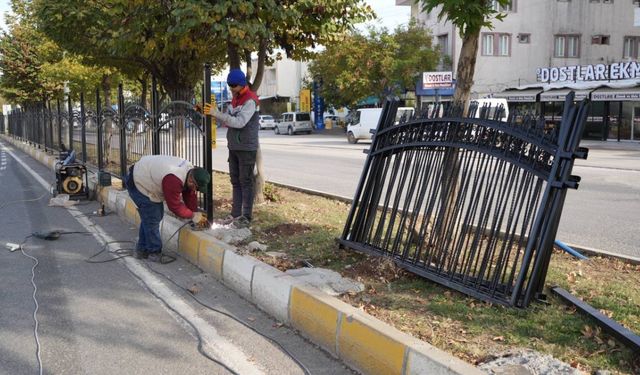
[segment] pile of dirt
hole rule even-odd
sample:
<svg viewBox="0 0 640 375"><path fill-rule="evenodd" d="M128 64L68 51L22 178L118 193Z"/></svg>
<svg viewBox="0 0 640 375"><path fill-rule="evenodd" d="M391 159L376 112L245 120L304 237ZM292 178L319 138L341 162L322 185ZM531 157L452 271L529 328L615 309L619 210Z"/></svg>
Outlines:
<svg viewBox="0 0 640 375"><path fill-rule="evenodd" d="M396 280L405 275L407 275L406 271L399 267L390 259L381 257L367 257L367 258L359 262L344 270L343 275L352 279L365 278L372 278L387 283Z"/></svg>

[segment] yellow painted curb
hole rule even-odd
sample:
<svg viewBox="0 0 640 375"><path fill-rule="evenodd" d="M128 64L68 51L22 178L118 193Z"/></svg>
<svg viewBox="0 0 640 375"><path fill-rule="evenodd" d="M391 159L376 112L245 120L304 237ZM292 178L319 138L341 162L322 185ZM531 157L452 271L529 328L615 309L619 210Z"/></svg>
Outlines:
<svg viewBox="0 0 640 375"><path fill-rule="evenodd" d="M126 199L125 208L125 216L128 221L132 223L139 224L139 219L138 215L137 208L131 199Z"/></svg>
<svg viewBox="0 0 640 375"><path fill-rule="evenodd" d="M201 239L199 248L197 265L204 271L213 274L216 278L221 279L223 266L225 249L217 243L204 236Z"/></svg>
<svg viewBox="0 0 640 375"><path fill-rule="evenodd" d="M338 333L338 351L339 357L349 362L364 373L369 374L378 374L382 375L391 374L402 374L405 346L401 341L387 335L380 329L381 322L368 322L362 317L350 315L349 316L343 315Z"/></svg>
<svg viewBox="0 0 640 375"><path fill-rule="evenodd" d="M335 302L331 300L329 296L321 292L305 287L293 287L291 293L289 306L291 325L306 335L313 341L335 355L337 355L336 348L336 336L340 311L334 305Z"/></svg>
<svg viewBox="0 0 640 375"><path fill-rule="evenodd" d="M191 230L187 228L182 228L178 235L178 249L183 255L183 256L193 264L197 264L198 260L199 247L200 239L198 233Z"/></svg>

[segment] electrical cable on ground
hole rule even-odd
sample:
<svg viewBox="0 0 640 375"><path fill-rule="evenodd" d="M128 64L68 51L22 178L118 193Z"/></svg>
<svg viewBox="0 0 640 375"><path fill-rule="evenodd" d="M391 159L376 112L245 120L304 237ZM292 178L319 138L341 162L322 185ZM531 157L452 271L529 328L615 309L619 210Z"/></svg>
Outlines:
<svg viewBox="0 0 640 375"><path fill-rule="evenodd" d="M274 339L260 332L240 319L227 312L215 308L201 301L190 291L186 288L182 286L166 275L156 270L147 264L144 265L153 272L163 277L182 290L202 306L215 312L223 315L243 325L257 334L263 337L277 346L301 368L306 375L310 375L310 372L306 366L300 361L281 344Z"/></svg>
<svg viewBox="0 0 640 375"><path fill-rule="evenodd" d="M106 263L118 260L126 257L131 256L133 249L127 248L119 248L109 252L117 255L116 257L105 260L100 261L96 261L92 260L94 258L105 252L110 245L116 243L128 243L135 244L134 241L122 240L118 240L116 241L109 241L105 243L100 251L91 256L84 261L90 263L98 264L99 263Z"/></svg>
<svg viewBox="0 0 640 375"><path fill-rule="evenodd" d="M7 202L3 203L0 205L0 209L1 209L9 205L22 202L28 202L37 201L50 193L48 191L46 192L37 198L32 199L28 199L12 201Z"/></svg>
<svg viewBox="0 0 640 375"><path fill-rule="evenodd" d="M163 303L166 307L179 316L193 329L196 335L198 340L198 344L197 349L201 355L222 367L232 374L235 375L241 375L232 369L222 362L214 358L204 351L203 346L203 340L201 335L199 331L195 325L178 311L168 304L168 302L161 297L150 288L149 286L143 279L133 272L129 272L137 279L146 287L148 291Z"/></svg>
<svg viewBox="0 0 640 375"><path fill-rule="evenodd" d="M26 253L23 248L29 238L33 237L33 235L28 235L19 245L19 249L24 256L34 261L31 271L31 283L33 287L33 291L32 298L34 302L35 306L33 313L34 324L34 335L36 343L36 355L38 363L39 369L39 374L42 375L43 373L43 367L41 355L41 345L39 339L38 331L39 323L37 317L37 313L39 309L39 305L36 297L37 291L37 286L35 282L35 270L39 263L38 259Z"/></svg>

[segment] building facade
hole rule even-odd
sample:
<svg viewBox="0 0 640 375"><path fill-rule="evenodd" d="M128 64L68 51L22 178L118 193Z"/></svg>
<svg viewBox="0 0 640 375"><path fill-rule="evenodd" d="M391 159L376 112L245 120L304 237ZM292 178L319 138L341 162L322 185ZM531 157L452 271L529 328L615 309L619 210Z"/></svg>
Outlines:
<svg viewBox="0 0 640 375"><path fill-rule="evenodd" d="M495 20L492 29L482 28L480 37L477 63L472 90L472 98L492 97L504 97L514 106L535 106L554 122L562 112L562 103L568 90L576 91L578 99L589 97L593 104L584 138L640 140L640 65L636 64L640 51L640 0L513 0L509 6L503 7L493 1L494 8L507 14L503 21ZM418 23L431 30L442 52L450 57L451 65L440 68L454 72L462 43L456 28L449 22L437 19L438 10L428 13L420 11L421 5L408 0L396 0L397 5L412 6L411 15Z"/></svg>
<svg viewBox="0 0 640 375"><path fill-rule="evenodd" d="M257 91L259 97L261 102L261 112L263 113L279 115L280 113L293 110L298 110L300 107L300 92L303 88L308 69L308 63L301 61L295 61L283 56L281 60L276 60L272 66L265 66L262 81ZM252 65L257 68L257 59L253 59Z"/></svg>

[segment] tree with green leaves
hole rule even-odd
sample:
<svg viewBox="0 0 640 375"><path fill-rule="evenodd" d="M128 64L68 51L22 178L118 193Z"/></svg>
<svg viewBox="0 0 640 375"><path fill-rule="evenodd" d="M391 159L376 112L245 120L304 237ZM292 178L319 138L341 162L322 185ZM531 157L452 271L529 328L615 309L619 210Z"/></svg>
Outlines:
<svg viewBox="0 0 640 375"><path fill-rule="evenodd" d="M75 88L95 87L103 72L82 64L79 57L65 52L55 43L38 31L27 3L20 1L12 1L13 16L7 18L8 31L0 33L0 70L2 74L0 78L0 94L10 102L28 105L35 103L41 103L43 99L62 98L65 83L75 92L81 92Z"/></svg>
<svg viewBox="0 0 640 375"><path fill-rule="evenodd" d="M142 0L138 1L122 0L33 0L39 26L45 34L69 51L91 58L93 62L124 69L135 67L141 68L154 75L169 93L191 90L201 76L203 63L211 63L213 71L218 71L227 64L232 68L239 67L242 60L250 63L251 53L258 53L258 63L255 82L260 82L265 62L269 63L269 55L276 48L283 48L291 58L298 59L310 56L309 47L332 41L339 34L351 28L353 24L370 18L374 12L361 0L331 0L319 5L315 2L300 0L203 1L199 0Z"/></svg>
<svg viewBox="0 0 640 375"><path fill-rule="evenodd" d="M456 89L454 95L454 102L462 103L467 108L475 71L478 50L480 31L482 27L492 28L494 20L502 21L506 15L498 10L498 6L503 7L510 5L511 0L421 0L422 10L427 13L439 8L438 19L450 21L458 30L462 39L461 50L456 70Z"/></svg>
<svg viewBox="0 0 640 375"><path fill-rule="evenodd" d="M439 53L432 46L432 36L428 31L411 22L408 26L400 26L392 33L385 29L369 29L368 34L353 32L344 35L342 39L331 44L312 61L309 66L310 75L317 80L323 80L320 92L327 104L335 107L352 106L370 96L377 96L381 101L389 94L398 94L414 90L416 82L423 71L433 70L438 63Z"/></svg>

